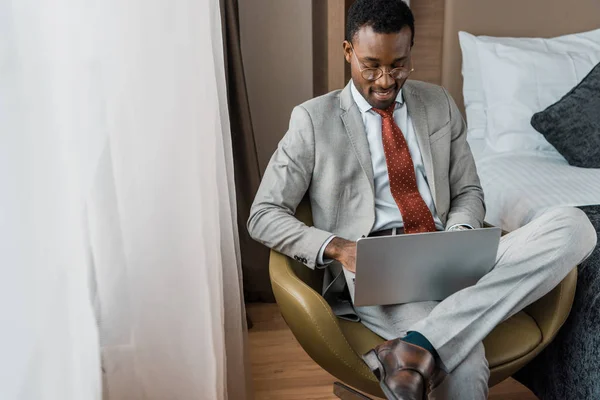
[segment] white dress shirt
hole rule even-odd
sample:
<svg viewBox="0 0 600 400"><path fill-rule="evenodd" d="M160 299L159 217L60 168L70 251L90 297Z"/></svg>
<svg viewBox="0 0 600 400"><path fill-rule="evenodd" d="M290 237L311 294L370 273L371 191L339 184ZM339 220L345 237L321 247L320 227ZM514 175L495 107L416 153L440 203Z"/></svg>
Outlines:
<svg viewBox="0 0 600 400"><path fill-rule="evenodd" d="M382 117L374 111L351 81L351 93L361 113L369 146L374 176L375 204L375 221L372 232L393 228L399 228L404 226L401 213L391 193L387 168L382 139ZM431 192L428 184L421 153L412 120L407 111L407 107L404 102L401 89L396 98L395 109L393 114L394 120L404 135L414 166L418 191L432 214L434 221L437 230L444 230L444 226L437 214ZM317 260L318 264L323 265L323 254L326 247L335 236L331 236L321 247ZM455 225L449 229L454 229L459 226Z"/></svg>

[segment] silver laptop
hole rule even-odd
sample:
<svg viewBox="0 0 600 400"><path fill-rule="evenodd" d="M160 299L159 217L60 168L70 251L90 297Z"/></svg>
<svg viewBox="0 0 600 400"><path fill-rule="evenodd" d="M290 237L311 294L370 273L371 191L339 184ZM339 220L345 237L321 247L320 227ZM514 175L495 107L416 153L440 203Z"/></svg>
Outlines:
<svg viewBox="0 0 600 400"><path fill-rule="evenodd" d="M344 270L353 301L356 306L381 305L433 300L441 300L466 287L473 285L494 267L501 234L501 228L483 228L480 229L362 238L357 241L356 275Z"/></svg>

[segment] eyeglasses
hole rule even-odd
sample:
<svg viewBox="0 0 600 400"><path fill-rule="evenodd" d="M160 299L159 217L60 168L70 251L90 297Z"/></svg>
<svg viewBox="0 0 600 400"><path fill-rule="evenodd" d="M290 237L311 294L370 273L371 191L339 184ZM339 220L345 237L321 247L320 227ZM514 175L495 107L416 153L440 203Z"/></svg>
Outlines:
<svg viewBox="0 0 600 400"><path fill-rule="evenodd" d="M355 51L352 44L350 44L353 54L355 58L362 77L366 80L371 81L375 81L381 78L385 74L389 75L395 80L400 80L407 79L414 70L414 68L409 69L404 67L394 68L388 72L384 72L381 68L366 68L362 69L359 61Z"/></svg>

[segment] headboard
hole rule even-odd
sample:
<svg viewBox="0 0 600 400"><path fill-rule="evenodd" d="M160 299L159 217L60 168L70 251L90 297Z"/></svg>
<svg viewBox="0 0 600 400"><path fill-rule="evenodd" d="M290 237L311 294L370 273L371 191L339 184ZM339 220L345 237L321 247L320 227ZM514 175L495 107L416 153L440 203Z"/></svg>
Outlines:
<svg viewBox="0 0 600 400"><path fill-rule="evenodd" d="M552 37L567 34L587 31L600 28L600 0L446 0L445 5L444 32L442 58L442 85L447 88L464 114L462 87L463 82L461 73L462 59L458 36L458 31L466 31L475 35L522 37Z"/></svg>

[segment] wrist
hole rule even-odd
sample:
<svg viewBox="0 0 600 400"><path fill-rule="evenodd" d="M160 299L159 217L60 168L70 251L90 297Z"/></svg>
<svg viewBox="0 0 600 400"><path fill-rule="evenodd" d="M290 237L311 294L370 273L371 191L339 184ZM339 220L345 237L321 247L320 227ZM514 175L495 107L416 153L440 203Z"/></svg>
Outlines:
<svg viewBox="0 0 600 400"><path fill-rule="evenodd" d="M355 247L356 243L348 240L337 237L335 237L327 246L325 249L324 254L326 258L334 259L338 261L342 262L348 252L351 248Z"/></svg>

